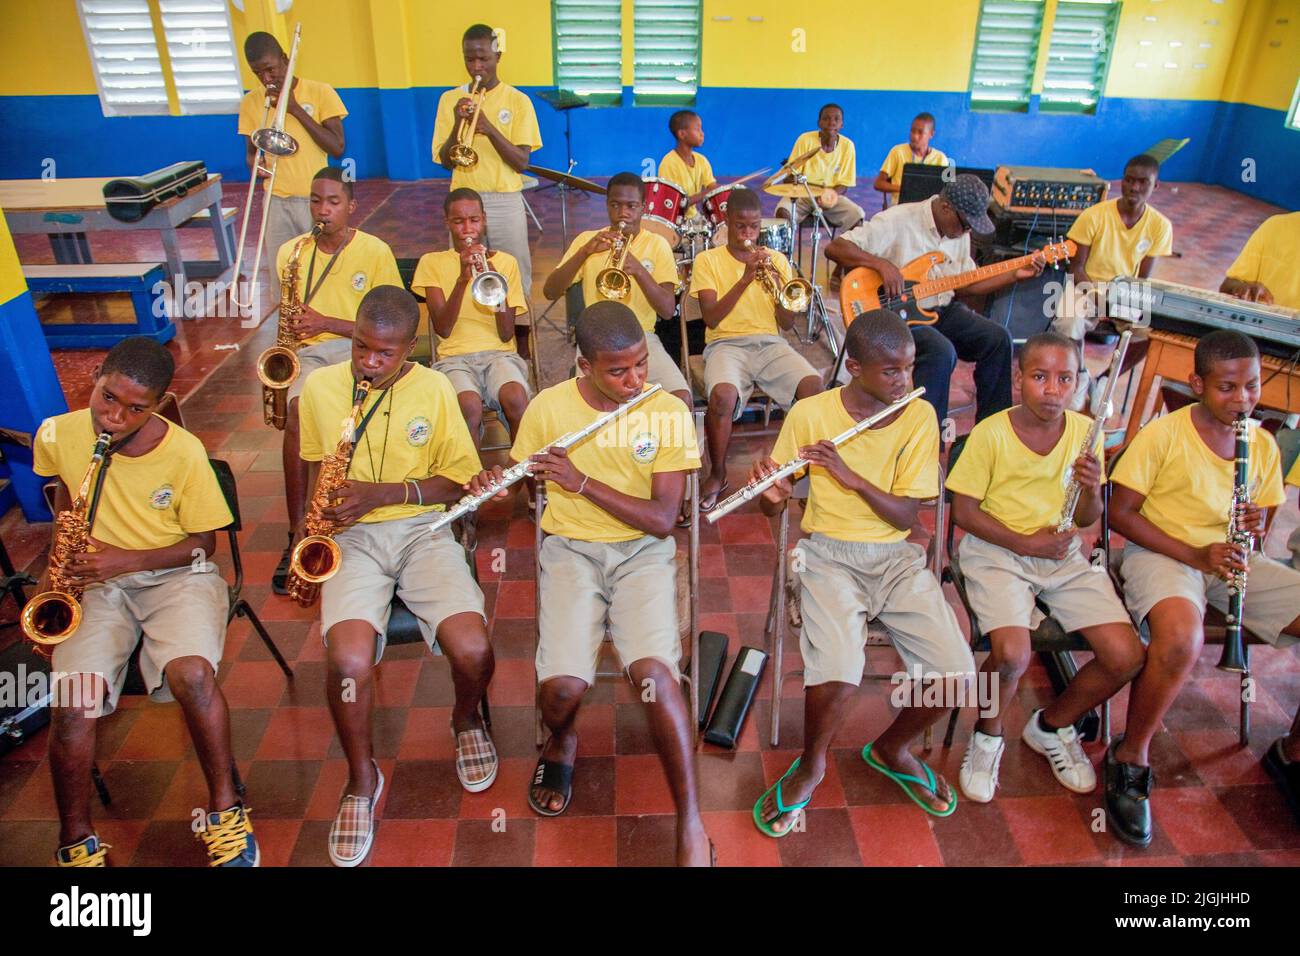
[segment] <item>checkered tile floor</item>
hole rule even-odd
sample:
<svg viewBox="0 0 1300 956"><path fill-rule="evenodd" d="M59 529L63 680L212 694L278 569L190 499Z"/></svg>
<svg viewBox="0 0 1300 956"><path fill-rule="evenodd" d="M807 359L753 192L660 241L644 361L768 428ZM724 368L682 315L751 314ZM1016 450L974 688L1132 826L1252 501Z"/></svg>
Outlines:
<svg viewBox="0 0 1300 956"><path fill-rule="evenodd" d="M1045 672L1035 664L1009 711L1000 793L992 805L963 804L948 820L931 819L861 761L858 752L890 719L885 684L867 684L835 742L834 759L808 813L807 832L776 842L758 834L751 821L751 804L796 756L803 726L799 680L785 682L781 747L768 746L771 684L766 678L735 753L704 746L699 764L704 816L722 865L1300 864L1300 832L1257 762L1268 742L1286 730L1300 696L1300 666L1294 653L1253 652L1260 687L1250 748L1237 748L1235 686L1207 651L1155 741L1155 841L1147 851L1130 851L1094 827L1100 795L1072 796L1054 782L1046 763L1016 740L1026 717L1052 695ZM453 693L446 663L413 646L391 649L376 676L375 752L387 779L370 865L654 865L671 863L672 806L641 707L628 687L603 681L590 691L579 719L580 747L571 808L562 819L538 819L526 806L525 791L536 759L532 724L534 574L531 524L518 497L488 507L480 522L479 565L498 665L489 695L502 771L491 790L471 796L456 781L448 724ZM323 649L311 614L270 593L269 578L287 533L277 435L263 425L252 368L257 353L274 337L271 323L251 333L226 319L184 322L174 346L187 424L237 475L244 523L241 541L248 582L243 590L296 671L288 683L246 622L230 628L219 678L231 708L234 745L266 865L327 865L326 836L347 773L325 704ZM207 861L188 824L205 799L204 783L178 708L130 697L100 728L98 758L114 802L95 811L98 828L116 865L201 865ZM773 525L752 510L743 510L701 534L701 626L730 636L732 655L740 644L761 646L773 558ZM1273 209L1215 187L1166 185L1156 198L1174 222L1179 253L1160 273L1176 280L1213 285L1253 227ZM58 835L43 733L0 761L0 864L48 864ZM446 180L433 183L361 183L358 193L362 227L389 240L398 256L414 256L444 243L436 215ZM561 253L556 192L529 193L546 231L534 235L535 292ZM20 566L37 560L49 526L26 526L15 509L0 522L0 531ZM61 353L57 360L72 406L84 403L96 355ZM937 746L926 758L954 784L974 715L963 713L952 750ZM558 333L543 324L544 377L551 383L564 376L569 354ZM771 442L747 426L733 442L733 477ZM600 200L573 200L569 234L603 221ZM94 250L103 259L153 255L117 235ZM898 666L892 650L883 646L870 651L874 670L888 674ZM20 252L28 262L50 257L41 241L19 236ZM1279 518L1272 549L1295 523L1294 501ZM954 406L969 399L969 374L955 382ZM1126 697L1114 705L1115 728L1122 731ZM854 198L875 210L875 194L860 188ZM797 643L789 642L786 667L798 666ZM504 548L504 571L493 570L492 552ZM816 364L830 364L824 348L811 346ZM239 201L243 188L229 188L228 205ZM199 252L205 236L186 233ZM212 348L239 341L238 353Z"/></svg>

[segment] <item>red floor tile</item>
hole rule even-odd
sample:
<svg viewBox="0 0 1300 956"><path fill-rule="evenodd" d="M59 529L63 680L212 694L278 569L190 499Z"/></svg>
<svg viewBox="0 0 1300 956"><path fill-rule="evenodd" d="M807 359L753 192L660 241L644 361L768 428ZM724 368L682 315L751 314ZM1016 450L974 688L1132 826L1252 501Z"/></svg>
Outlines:
<svg viewBox="0 0 1300 956"><path fill-rule="evenodd" d="M617 828L614 816L594 817L562 817L554 819L538 819L535 828L535 849L533 866L590 866L611 867L617 865Z"/></svg>

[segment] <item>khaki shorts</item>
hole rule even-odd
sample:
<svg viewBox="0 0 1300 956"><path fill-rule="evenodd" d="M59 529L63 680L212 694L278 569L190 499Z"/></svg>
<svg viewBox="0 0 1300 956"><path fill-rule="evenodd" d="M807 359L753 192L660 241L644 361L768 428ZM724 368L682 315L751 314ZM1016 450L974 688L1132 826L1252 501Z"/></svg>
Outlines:
<svg viewBox="0 0 1300 956"><path fill-rule="evenodd" d="M474 392L485 406L501 413L500 392L508 384L514 382L523 387L526 397L531 398L532 394L528 380L528 367L523 358L513 351L499 350L486 350L477 352L451 356L437 360L432 366L434 370L444 373L450 380L457 393Z"/></svg>
<svg viewBox="0 0 1300 956"><path fill-rule="evenodd" d="M544 539L538 561L539 633L536 668L538 682L561 676L577 677L590 686L595 679L601 645L607 629L624 668L640 660L654 658L668 666L675 680L679 679L680 639L675 613L676 604L675 543L671 537L662 539L647 535L627 542L591 542L550 535Z"/></svg>
<svg viewBox="0 0 1300 956"><path fill-rule="evenodd" d="M793 403L798 385L805 378L818 376L812 366L779 335L747 335L715 341L704 349L706 394L710 396L717 385L730 384L740 393L732 419L739 419L756 386L786 409Z"/></svg>
<svg viewBox="0 0 1300 956"><path fill-rule="evenodd" d="M647 379L648 384L661 384L665 392L690 392L690 387L677 363L670 357L657 334L653 332L646 332L646 339L648 352ZM578 350L575 354L575 364L581 353Z"/></svg>
<svg viewBox="0 0 1300 956"><path fill-rule="evenodd" d="M297 353L301 371L289 387L287 401L291 402L299 397L304 389L307 377L316 369L349 361L352 353L352 339L339 337L328 339L319 343L300 349Z"/></svg>
<svg viewBox="0 0 1300 956"><path fill-rule="evenodd" d="M866 624L873 618L886 628L909 674L919 667L924 675L972 675L975 669L973 656L937 580L926 567L922 548L905 541L892 543L846 542L815 533L797 546L804 551L805 567L800 573L803 625L801 633L801 651L805 667L805 687L835 681L859 686L865 665Z"/></svg>
<svg viewBox="0 0 1300 956"><path fill-rule="evenodd" d="M1179 561L1127 542L1122 555L1121 572L1124 582L1125 601L1135 621L1141 626L1155 605L1168 598L1182 598L1194 604L1203 617L1207 603L1226 613L1229 597L1227 584L1215 576L1202 573ZM1251 557L1245 604L1244 626L1269 643L1281 648L1297 642L1297 638L1281 632L1300 616L1300 572L1263 555L1255 554Z"/></svg>
<svg viewBox="0 0 1300 956"><path fill-rule="evenodd" d="M484 596L471 574L464 550L447 527L434 534L428 529L437 512L430 512L400 519L352 525L334 537L342 552L340 571L321 585L321 634L327 644L329 629L346 620L364 620L376 631L376 665L381 660L386 644L386 632L393 595L400 596L417 620L424 640L436 654L436 631L442 621L453 615L470 611L484 617Z"/></svg>
<svg viewBox="0 0 1300 956"><path fill-rule="evenodd" d="M1110 623L1130 623L1130 616L1116 593L1104 566L1092 564L1081 552L1078 538L1064 560L1023 556L968 533L961 540L958 551L968 599L983 633L1010 627L1035 629L1044 617L1034 599L1040 596L1049 607L1052 615L1067 632Z"/></svg>
<svg viewBox="0 0 1300 956"><path fill-rule="evenodd" d="M865 218L865 213L861 206L841 194L839 198L829 209L823 207L822 214L831 228L841 231L855 226ZM796 222L805 226L811 226L815 220L812 214L812 207L807 198L799 198L796 202Z"/></svg>
<svg viewBox="0 0 1300 956"><path fill-rule="evenodd" d="M152 699L163 703L174 700L164 677L165 667L173 660L194 655L207 660L215 672L222 657L229 610L229 593L225 580L213 569L195 572L190 566L126 574L86 589L81 600L83 619L76 633L53 649L52 670L65 673L97 673L108 682L108 700L99 715L104 716L114 711L126 677L128 662L143 632L143 646L139 660L142 676Z"/></svg>

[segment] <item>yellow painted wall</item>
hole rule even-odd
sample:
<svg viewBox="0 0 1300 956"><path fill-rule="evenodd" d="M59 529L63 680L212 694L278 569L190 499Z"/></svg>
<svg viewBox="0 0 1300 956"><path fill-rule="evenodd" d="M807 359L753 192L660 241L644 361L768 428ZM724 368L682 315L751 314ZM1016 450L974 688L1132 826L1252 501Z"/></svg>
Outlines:
<svg viewBox="0 0 1300 956"><path fill-rule="evenodd" d="M704 86L966 91L980 0L908 0L872 3L869 10L858 0L703 0L702 82ZM300 71L343 88L439 87L464 82L459 35L472 19L504 29L503 76L516 85L546 85L552 82L550 0L477 0L472 5L446 0L297 0L283 19L285 41L299 21L304 26ZM1124 0L1105 95L1116 97L1227 100L1286 110L1294 91L1300 62L1300 0ZM5 3L6 29L0 40L0 95L95 94L96 87L74 0ZM246 0L247 14L230 8L237 41L272 16L273 0ZM624 0L624 83L631 84L632 0ZM1040 85L1049 46L1045 30L1035 88ZM1058 0L1047 0L1048 23ZM245 83L253 83L240 57Z"/></svg>

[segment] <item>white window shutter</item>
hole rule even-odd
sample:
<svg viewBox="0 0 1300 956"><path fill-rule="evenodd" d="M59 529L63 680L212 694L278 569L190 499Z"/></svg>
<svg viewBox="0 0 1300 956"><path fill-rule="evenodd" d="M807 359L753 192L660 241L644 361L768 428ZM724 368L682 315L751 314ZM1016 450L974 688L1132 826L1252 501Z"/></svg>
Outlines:
<svg viewBox="0 0 1300 956"><path fill-rule="evenodd" d="M225 0L158 0L179 107L181 114L232 113L237 111L242 91L232 27Z"/></svg>
<svg viewBox="0 0 1300 956"><path fill-rule="evenodd" d="M106 116L168 114L168 100L165 80L147 0L78 0L78 8L99 91L103 111Z"/></svg>

